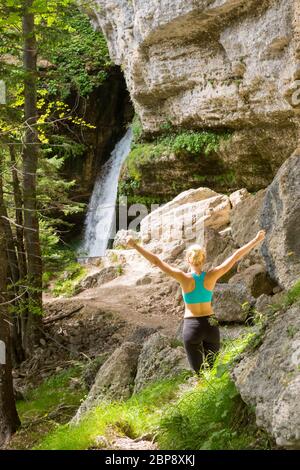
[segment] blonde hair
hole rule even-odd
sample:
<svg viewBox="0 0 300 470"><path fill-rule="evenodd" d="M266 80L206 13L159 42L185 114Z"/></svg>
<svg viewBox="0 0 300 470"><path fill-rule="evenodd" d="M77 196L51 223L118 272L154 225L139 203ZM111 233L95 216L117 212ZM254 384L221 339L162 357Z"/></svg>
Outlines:
<svg viewBox="0 0 300 470"><path fill-rule="evenodd" d="M205 264L204 263L206 258L206 254L204 249L199 245L198 244L194 244L187 249L186 256L186 261L191 264L196 266Z"/></svg>

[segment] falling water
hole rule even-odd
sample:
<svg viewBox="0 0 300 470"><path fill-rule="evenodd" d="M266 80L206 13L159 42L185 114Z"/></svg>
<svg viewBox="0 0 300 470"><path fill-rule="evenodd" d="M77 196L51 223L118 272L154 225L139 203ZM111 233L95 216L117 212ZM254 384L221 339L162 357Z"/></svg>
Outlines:
<svg viewBox="0 0 300 470"><path fill-rule="evenodd" d="M116 145L108 161L103 165L101 173L96 180L91 198L89 203L88 210L85 222L85 227L84 240L82 248L85 255L89 257L103 256L107 247L113 225L115 212L115 208L119 175L121 170L122 164L129 153L132 139L132 131L130 127L124 136Z"/></svg>

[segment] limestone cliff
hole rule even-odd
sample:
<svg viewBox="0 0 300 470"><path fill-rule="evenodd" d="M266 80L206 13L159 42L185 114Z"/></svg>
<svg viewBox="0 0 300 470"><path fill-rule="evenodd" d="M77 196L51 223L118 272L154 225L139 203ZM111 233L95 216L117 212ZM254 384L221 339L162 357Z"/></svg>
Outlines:
<svg viewBox="0 0 300 470"><path fill-rule="evenodd" d="M107 39L111 58L122 67L135 108L141 119L145 132L151 134L159 133L166 122L180 128L221 130L228 129L233 132L232 138L221 148L219 157L227 169L244 168L248 176L242 182L252 191L269 184L280 166L296 147L298 138L297 114L300 110L296 82L300 77L298 62L300 47L300 9L298 0L191 0L185 1L151 0L95 0L96 6L92 15L94 23L101 28Z"/></svg>

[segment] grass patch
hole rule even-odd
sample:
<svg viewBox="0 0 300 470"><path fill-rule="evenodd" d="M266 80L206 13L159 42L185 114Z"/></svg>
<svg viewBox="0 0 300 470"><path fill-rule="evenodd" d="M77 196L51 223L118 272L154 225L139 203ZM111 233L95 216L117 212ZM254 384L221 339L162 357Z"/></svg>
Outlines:
<svg viewBox="0 0 300 470"><path fill-rule="evenodd" d="M274 302L269 305L270 313L276 313L277 311L286 309L292 305L299 300L300 300L300 279L298 279L295 283L282 297L279 302Z"/></svg>
<svg viewBox="0 0 300 470"><path fill-rule="evenodd" d="M120 402L103 402L97 407L87 414L83 420L76 426L72 425L60 426L46 437L37 448L40 449L76 450L87 449L95 445L95 438L100 435L104 435L107 430L113 428L120 434L128 435L133 438L148 432L155 432L158 428L163 410L169 402L175 398L179 386L185 379L184 375L172 380L166 380L153 384L140 393L133 396L126 401Z"/></svg>
<svg viewBox="0 0 300 470"><path fill-rule="evenodd" d="M273 445L266 434L256 427L254 412L243 403L230 376L230 368L255 334L249 333L236 340L225 342L212 370L207 369L203 370L196 386L187 382L188 372L175 378L154 383L126 401L102 402L82 419L78 425L60 425L50 432L35 448L40 449L55 449L62 450L95 448L96 436L104 436L108 439L114 434L135 438L148 434L155 437L160 449L178 449L182 450L213 449L269 449Z"/></svg>
<svg viewBox="0 0 300 470"><path fill-rule="evenodd" d="M188 392L175 404L171 405L165 413L160 424L160 432L158 436L158 442L161 449L180 450L216 450L225 449L229 450L250 449L268 449L271 445L269 438L265 433L257 428L255 424L255 417L253 411L248 408L242 400L230 376L230 370L234 361L245 348L254 334L251 333L234 341L228 341L216 361L212 370L203 370L198 385Z"/></svg>
<svg viewBox="0 0 300 470"><path fill-rule="evenodd" d="M69 387L73 379L79 379L81 375L82 366L75 366L59 373L43 382L40 386L27 392L23 401L19 401L17 405L21 420L29 420L48 414L63 404L77 406L83 395L84 385L77 390Z"/></svg>
<svg viewBox="0 0 300 470"><path fill-rule="evenodd" d="M289 289L285 296L284 301L285 306L289 306L296 302L296 301L300 300L300 279L296 281L296 282L293 286L293 287Z"/></svg>
<svg viewBox="0 0 300 470"><path fill-rule="evenodd" d="M52 291L53 296L61 296L70 297L75 294L75 290L78 283L83 279L87 272L87 269L78 263L77 262L73 262L65 267L64 272L60 273L58 278L54 284Z"/></svg>
<svg viewBox="0 0 300 470"><path fill-rule="evenodd" d="M47 434L59 424L68 422L74 414L85 394L86 390L84 383L81 379L83 364L79 363L63 371L56 373L54 376L46 380L39 386L25 393L24 400L17 402L17 409L21 420L22 426L14 436L11 443L11 447L15 449L22 449L31 448L35 445Z"/></svg>

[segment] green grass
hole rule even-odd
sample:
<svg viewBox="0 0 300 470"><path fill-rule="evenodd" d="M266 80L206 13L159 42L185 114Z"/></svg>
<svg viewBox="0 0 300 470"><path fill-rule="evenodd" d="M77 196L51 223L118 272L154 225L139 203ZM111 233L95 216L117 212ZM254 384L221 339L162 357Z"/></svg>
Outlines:
<svg viewBox="0 0 300 470"><path fill-rule="evenodd" d="M36 388L31 390L25 394L24 400L18 402L17 407L22 421L35 419L39 417L48 415L59 406L66 405L74 410L79 405L84 393L84 387L83 385L76 389L70 388L69 385L72 379L78 379L81 374L82 367L79 365L58 373L52 377L44 381L41 385Z"/></svg>
<svg viewBox="0 0 300 470"><path fill-rule="evenodd" d="M10 444L10 448L15 449L30 449L37 445L43 438L46 435L57 426L69 421L76 411L86 393L86 389L83 380L81 380L83 364L78 363L63 371L55 373L53 377L47 379L39 386L26 392L24 396L24 400L17 401L17 408L22 425L18 432L14 435ZM76 385L74 388L74 381L76 381Z"/></svg>
<svg viewBox="0 0 300 470"><path fill-rule="evenodd" d="M72 262L65 268L64 272L60 274L54 285L52 292L54 296L61 296L70 297L75 294L76 287L79 282L83 279L87 272L87 269L78 263L76 262ZM65 279L63 274L66 273L67 277Z"/></svg>
<svg viewBox="0 0 300 470"><path fill-rule="evenodd" d="M60 426L43 440L37 448L52 450L54 449L63 450L75 449L76 450L86 449L94 445L96 436L105 434L108 428L113 427L119 434L123 434L133 438L145 433L146 432L154 432L158 427L164 407L166 407L170 400L174 399L179 386L184 380L184 376L180 376L175 379L158 382L152 385L140 393L135 395L126 401L120 402L103 402L85 416L78 425L70 425Z"/></svg>
<svg viewBox="0 0 300 470"><path fill-rule="evenodd" d="M254 413L242 401L230 377L230 369L235 360L248 344L254 333L248 333L241 338L225 343L219 356L212 370L204 369L196 386L186 382L189 372L175 378L154 383L139 393L124 401L107 402L103 401L95 408L85 415L78 425L71 425L67 424L58 426L47 435L35 448L40 449L55 449L62 450L95 448L96 436L105 436L109 439L112 431L119 435L125 435L131 438L136 438L148 433L155 437L160 449L236 449L269 448L271 444L266 434L255 427ZM184 383L184 390L179 387Z"/></svg>
<svg viewBox="0 0 300 470"><path fill-rule="evenodd" d="M269 305L271 313L274 313L282 309L286 309L287 308L299 300L300 300L300 279L298 279L290 289L284 294L279 302L274 302Z"/></svg>
<svg viewBox="0 0 300 470"><path fill-rule="evenodd" d="M300 279L296 281L292 288L289 289L284 299L285 306L289 306L291 305L300 299Z"/></svg>

